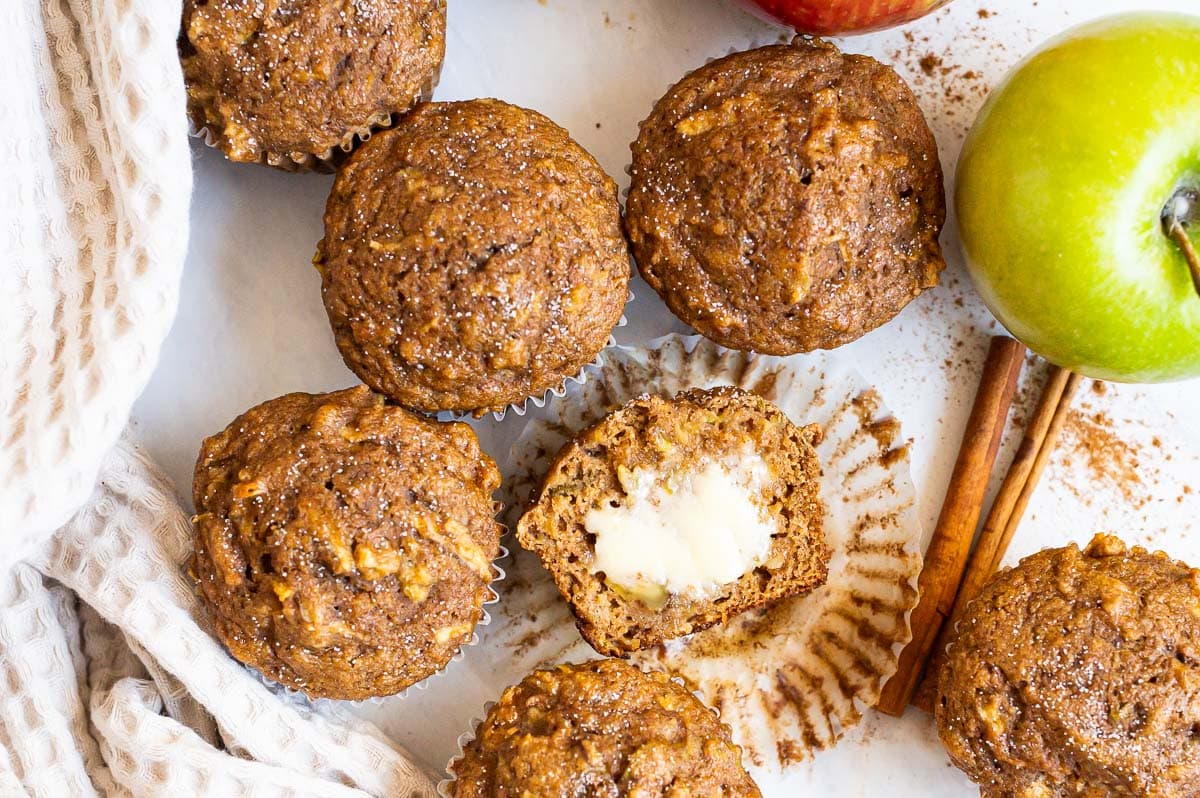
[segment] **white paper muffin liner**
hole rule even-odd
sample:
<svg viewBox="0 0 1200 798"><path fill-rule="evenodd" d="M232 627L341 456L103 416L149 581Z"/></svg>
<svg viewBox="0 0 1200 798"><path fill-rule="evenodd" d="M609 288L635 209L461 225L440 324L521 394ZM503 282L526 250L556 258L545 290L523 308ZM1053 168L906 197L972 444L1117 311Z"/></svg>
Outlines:
<svg viewBox="0 0 1200 798"><path fill-rule="evenodd" d="M827 584L812 593L738 616L731 623L633 655L633 663L677 675L730 725L750 764L782 767L835 744L878 699L882 687L895 671L900 651L911 638L908 616L915 605L924 541L908 459L898 422L888 414L877 394L837 353L780 358L728 350L700 337L669 336L639 348L617 347L606 351L594 378L550 400L512 448L505 487L506 521L511 529L536 492L552 457L580 431L635 397L648 393L671 396L687 388L735 385L773 400L796 424L819 423L825 434L818 451L822 467L820 494L826 506L825 535L832 552ZM504 601L497 614L505 621L484 635L489 644L509 650L513 669L523 673L545 664L591 659L596 655L578 635L569 609L536 556L514 545Z"/></svg>
<svg viewBox="0 0 1200 798"><path fill-rule="evenodd" d="M457 739L457 752L448 763L446 767L446 777L437 783L437 793L440 798L453 798L453 785L456 778L453 769L456 763L462 759L465 753L465 749L475 738L479 727L496 703L495 701L489 701L483 706L482 713L471 721L469 725L469 730L460 735Z"/></svg>

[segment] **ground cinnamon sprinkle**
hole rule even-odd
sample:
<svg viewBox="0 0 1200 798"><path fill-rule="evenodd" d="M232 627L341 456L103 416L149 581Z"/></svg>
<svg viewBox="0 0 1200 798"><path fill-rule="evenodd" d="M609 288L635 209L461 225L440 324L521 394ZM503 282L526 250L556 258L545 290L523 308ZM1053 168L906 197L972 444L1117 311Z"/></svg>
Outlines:
<svg viewBox="0 0 1200 798"><path fill-rule="evenodd" d="M1071 413L1064 428L1060 447L1067 459L1085 467L1092 481L1100 489L1115 488L1126 501L1135 507L1142 508L1149 500L1140 470L1140 454L1137 448L1114 432L1112 418L1105 412L1075 408ZM1070 485L1071 490L1082 499L1088 500L1085 487Z"/></svg>
<svg viewBox="0 0 1200 798"><path fill-rule="evenodd" d="M957 19L955 35L948 43L944 36L931 29L942 24L947 15L933 15L925 28L919 27L904 31L900 47L891 53L891 62L902 71L927 109L935 109L936 127L953 132L965 133L981 104L991 90L991 81L999 77L1014 60L1015 48L1025 49L1009 35L998 36L994 23L997 12L980 7L970 19Z"/></svg>

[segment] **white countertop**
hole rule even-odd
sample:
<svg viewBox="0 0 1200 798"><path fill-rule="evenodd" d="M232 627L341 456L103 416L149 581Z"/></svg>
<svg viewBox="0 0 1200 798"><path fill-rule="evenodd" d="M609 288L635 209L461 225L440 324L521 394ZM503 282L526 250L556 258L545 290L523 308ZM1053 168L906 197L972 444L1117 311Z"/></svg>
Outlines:
<svg viewBox="0 0 1200 798"><path fill-rule="evenodd" d="M156 374L134 412L136 435L175 481L185 502L199 442L252 405L289 391L323 391L356 383L333 346L311 261L331 178L234 165L196 142L191 240L179 315ZM778 39L782 32L719 0L450 0L448 54L438 99L495 96L540 110L569 129L623 185L637 124L668 85L712 56ZM1114 432L1105 452L1078 445L1087 420L1077 419L1030 509L1012 556L1107 530L1200 563L1200 382L1145 388L1112 385L1103 395L1085 386L1079 408ZM977 298L963 269L952 222L943 239L950 265L941 287L920 298L894 322L849 347L859 369L880 391L912 440L913 467L924 523L933 526L994 322ZM1113 11L1145 8L1144 0L1092 0L1031 4L1014 0L960 0L908 29L847 40L846 49L872 53L912 80L940 143L949 181L962 137L989 87L1036 42L1074 22ZM768 796L795 795L801 787L835 791L838 796L975 796L970 782L950 767L928 719L912 710L902 721L872 715L838 747L782 774L756 773ZM440 770L468 721L505 686L489 679L488 650L475 646L430 687L403 700L362 707L430 767ZM616 332L620 343L634 343L687 328L670 315L652 291L636 279L629 325ZM477 422L485 448L501 463L524 420L511 414L506 422ZM1153 7L1195 11L1195 0L1162 0Z"/></svg>

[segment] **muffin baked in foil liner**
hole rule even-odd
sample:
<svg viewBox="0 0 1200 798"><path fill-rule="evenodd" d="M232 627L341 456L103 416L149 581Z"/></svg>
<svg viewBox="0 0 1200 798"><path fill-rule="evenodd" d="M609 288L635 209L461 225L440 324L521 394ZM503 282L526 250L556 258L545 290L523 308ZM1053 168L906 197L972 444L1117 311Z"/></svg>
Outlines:
<svg viewBox="0 0 1200 798"><path fill-rule="evenodd" d="M820 493L827 510L823 529L832 553L827 584L811 593L739 615L726 624L634 654L630 661L644 668L665 671L679 678L732 727L734 741L744 749L748 765L774 768L801 761L834 744L875 704L885 683L895 673L901 649L911 638L909 616L918 599L917 584L926 539L918 515L906 441L877 393L837 353L774 357L728 350L700 337L667 336L642 347L613 347L604 352L590 379L548 399L513 446L505 471L506 524L511 528L531 502L550 463L562 446L579 432L632 399L650 392L670 397L684 389L734 385L775 402L796 424L820 424L824 436L817 449L822 469ZM507 683L542 665L591 659L597 656L578 634L571 612L535 555L514 546L498 623L483 634Z"/></svg>

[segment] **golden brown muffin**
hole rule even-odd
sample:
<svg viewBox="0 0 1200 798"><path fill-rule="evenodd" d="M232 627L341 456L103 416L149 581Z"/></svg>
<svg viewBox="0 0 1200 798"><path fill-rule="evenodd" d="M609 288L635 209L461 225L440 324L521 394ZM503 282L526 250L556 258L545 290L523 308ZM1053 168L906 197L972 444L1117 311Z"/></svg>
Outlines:
<svg viewBox="0 0 1200 798"><path fill-rule="evenodd" d="M348 366L369 385L404 406L425 411L486 411L555 389L598 355L619 319L628 296L629 263L615 184L567 132L539 114L492 99L423 105L394 128L365 143L339 171L325 214L325 234L315 261L322 274L324 300L338 346Z"/></svg>
<svg viewBox="0 0 1200 798"><path fill-rule="evenodd" d="M728 347L780 355L837 347L856 339L891 319L920 292L935 285L944 264L938 240L945 219L945 198L936 143L910 89L892 69L867 56L845 55L826 42L798 39L793 43L733 54L696 70L670 89L643 124L633 148L632 182L627 207L627 227L639 270L675 314L709 338Z"/></svg>
<svg viewBox="0 0 1200 798"><path fill-rule="evenodd" d="M452 764L454 798L601 796L616 798L669 798L698 797L757 798L761 794L741 764L741 750L731 742L729 729L691 693L662 673L646 673L621 661L605 660L579 665L565 665L532 673L516 686L509 688L487 714L459 760Z"/></svg>
<svg viewBox="0 0 1200 798"><path fill-rule="evenodd" d="M1097 536L1083 553L1075 546L1044 551L997 575L968 607L940 676L937 721L940 735L954 763L978 783L984 798L1194 798L1200 789L1200 571L1140 548L1129 549L1114 536Z"/></svg>
<svg viewBox="0 0 1200 798"><path fill-rule="evenodd" d="M814 447L821 434L816 425L798 429L777 407L762 398L733 387L685 392L669 400L654 395L635 400L579 435L558 454L546 477L536 502L518 524L520 544L537 554L574 612L581 634L600 654L619 656L719 624L747 610L814 589L825 582L829 555L822 532L823 509L818 492L819 465Z"/></svg>
<svg viewBox="0 0 1200 798"><path fill-rule="evenodd" d="M389 120L389 116L406 111L435 83L445 52L446 0L184 0L180 51L194 127L208 130L212 140L232 161L262 161L289 168L321 166L341 149L349 149L356 137Z"/></svg>
<svg viewBox="0 0 1200 798"><path fill-rule="evenodd" d="M471 637L489 592L500 535L491 495L500 483L500 474L467 425L438 423L390 406L363 386L330 394L290 394L252 408L203 445L194 475L195 548L191 566L201 600L217 633L236 658L282 684L314 697L356 700L394 694L440 670Z"/></svg>

